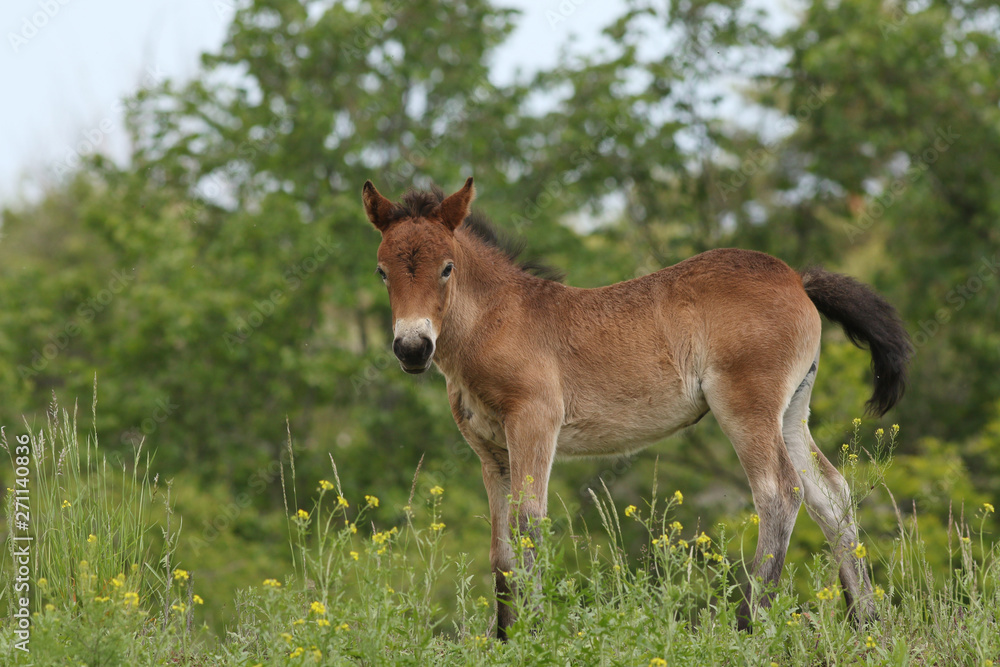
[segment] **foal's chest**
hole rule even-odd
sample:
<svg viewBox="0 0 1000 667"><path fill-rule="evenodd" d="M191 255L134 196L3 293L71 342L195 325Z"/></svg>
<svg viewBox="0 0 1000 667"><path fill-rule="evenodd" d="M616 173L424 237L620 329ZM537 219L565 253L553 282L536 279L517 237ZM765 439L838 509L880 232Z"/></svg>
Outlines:
<svg viewBox="0 0 1000 667"><path fill-rule="evenodd" d="M499 416L487 406L464 384L449 379L448 386L448 393L454 418L461 431L477 438L506 448L506 438L502 422Z"/></svg>

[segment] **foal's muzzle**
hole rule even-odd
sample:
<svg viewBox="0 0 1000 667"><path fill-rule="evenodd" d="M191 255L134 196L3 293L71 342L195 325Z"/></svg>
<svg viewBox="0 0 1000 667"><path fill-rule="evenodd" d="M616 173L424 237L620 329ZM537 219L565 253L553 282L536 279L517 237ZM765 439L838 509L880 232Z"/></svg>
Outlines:
<svg viewBox="0 0 1000 667"><path fill-rule="evenodd" d="M433 341L425 335L421 334L396 337L393 343L393 351L400 363L402 369L407 373L416 374L422 373L429 368L435 347Z"/></svg>

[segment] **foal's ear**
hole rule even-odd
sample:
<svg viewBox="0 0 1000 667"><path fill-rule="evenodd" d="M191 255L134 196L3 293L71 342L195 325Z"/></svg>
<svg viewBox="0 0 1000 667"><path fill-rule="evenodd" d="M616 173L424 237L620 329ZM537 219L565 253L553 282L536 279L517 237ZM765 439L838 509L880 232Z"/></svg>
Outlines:
<svg viewBox="0 0 1000 667"><path fill-rule="evenodd" d="M471 203L475 197L475 189L472 177L469 177L462 189L446 198L439 204L434 213L452 231L460 226L468 215Z"/></svg>
<svg viewBox="0 0 1000 667"><path fill-rule="evenodd" d="M365 211L370 221L379 231L384 232L391 222L390 216L394 207L390 201L379 193L370 180L367 180L364 185L362 194Z"/></svg>

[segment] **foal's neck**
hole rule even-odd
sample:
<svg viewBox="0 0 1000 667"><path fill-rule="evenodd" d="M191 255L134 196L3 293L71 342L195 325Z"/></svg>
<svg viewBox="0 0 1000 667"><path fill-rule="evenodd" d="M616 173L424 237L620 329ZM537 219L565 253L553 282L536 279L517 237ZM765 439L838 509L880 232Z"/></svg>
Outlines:
<svg viewBox="0 0 1000 667"><path fill-rule="evenodd" d="M484 242L467 230L460 228L455 232L456 244L456 269L437 344L435 359L442 371L449 377L461 372L469 355L476 352L472 347L482 343L475 339L475 332L485 324L484 317L501 316L514 307L526 289L530 289L538 279L527 275L508 258L503 251Z"/></svg>

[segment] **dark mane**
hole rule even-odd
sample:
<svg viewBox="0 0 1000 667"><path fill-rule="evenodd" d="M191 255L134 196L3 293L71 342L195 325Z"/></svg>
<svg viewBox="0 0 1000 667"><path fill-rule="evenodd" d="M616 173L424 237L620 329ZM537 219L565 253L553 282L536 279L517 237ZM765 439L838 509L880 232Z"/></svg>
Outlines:
<svg viewBox="0 0 1000 667"><path fill-rule="evenodd" d="M526 243L523 238L516 237L497 229L487 215L474 209L465 220L462 227L484 243L499 250L515 265L524 272L548 280L561 282L565 274L558 269L540 263L532 259L523 261L519 259L525 248ZM446 196L438 186L432 186L431 192L412 189L406 192L396 205L390 220L397 220L416 217L425 217L431 214Z"/></svg>

